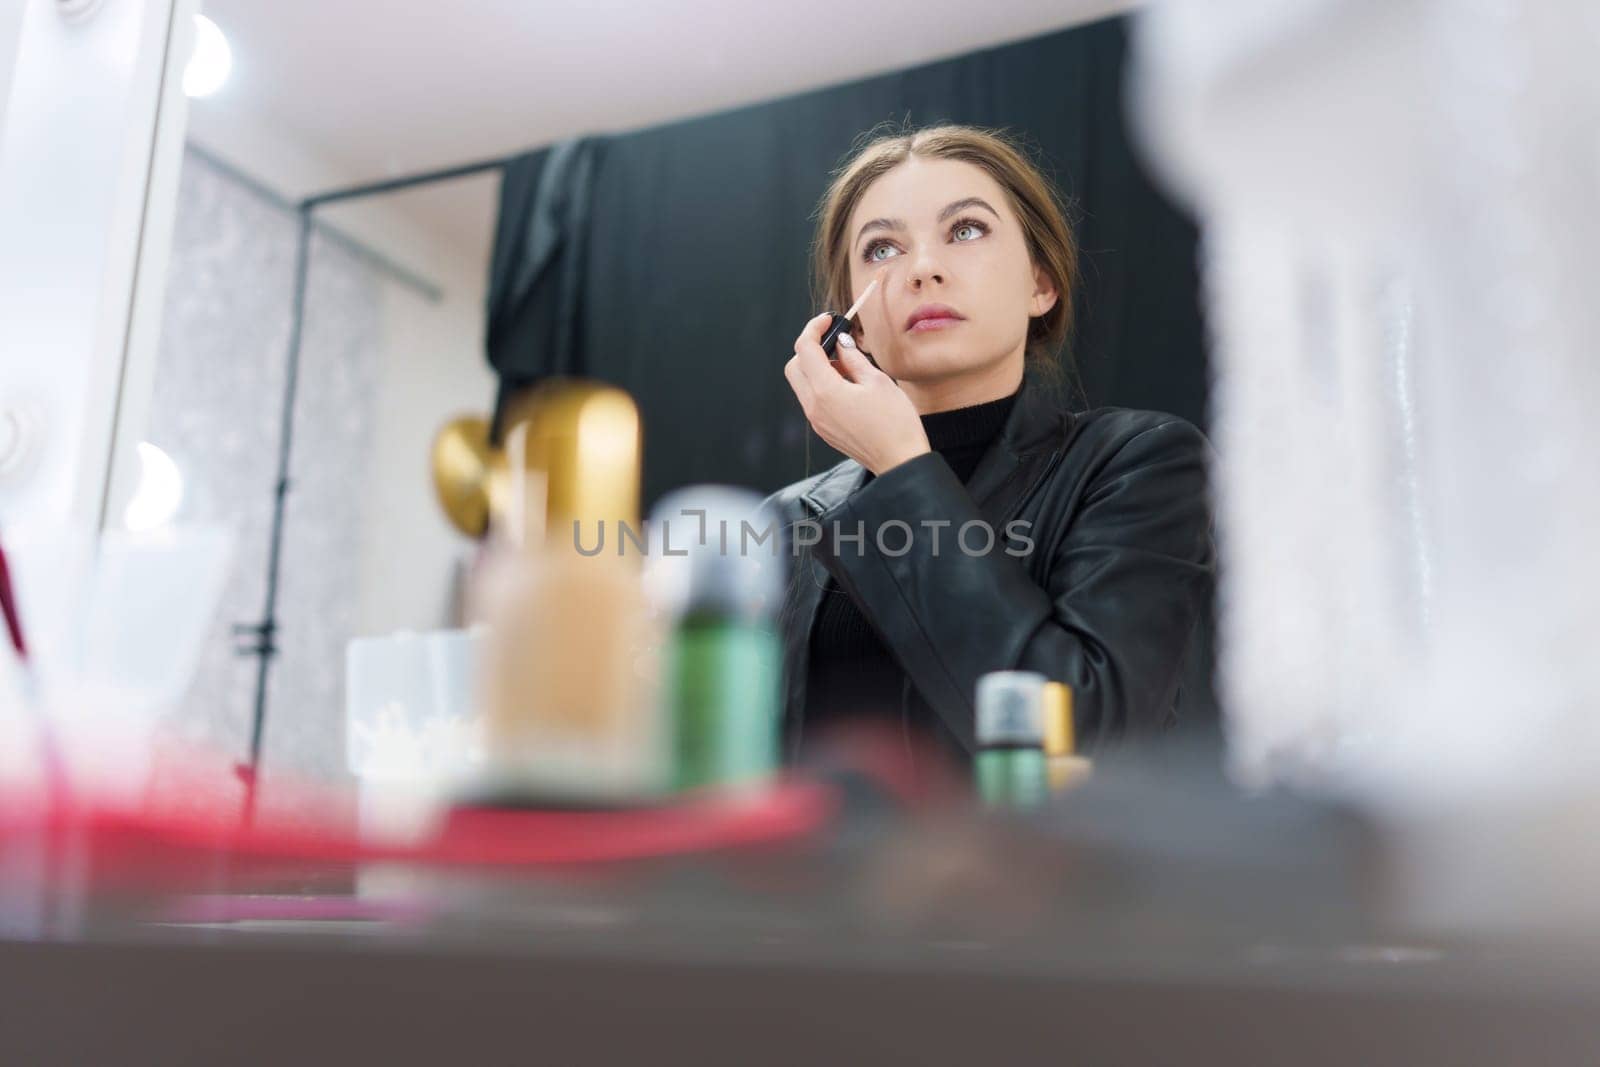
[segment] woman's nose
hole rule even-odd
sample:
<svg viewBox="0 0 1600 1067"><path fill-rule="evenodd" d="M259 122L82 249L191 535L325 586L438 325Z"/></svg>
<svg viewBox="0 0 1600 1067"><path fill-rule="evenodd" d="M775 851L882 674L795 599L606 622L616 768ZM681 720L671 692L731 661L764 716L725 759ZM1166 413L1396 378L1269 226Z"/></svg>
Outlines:
<svg viewBox="0 0 1600 1067"><path fill-rule="evenodd" d="M914 289L920 289L925 282L944 283L944 270L930 250L924 249L914 252L908 264L907 279L909 285Z"/></svg>

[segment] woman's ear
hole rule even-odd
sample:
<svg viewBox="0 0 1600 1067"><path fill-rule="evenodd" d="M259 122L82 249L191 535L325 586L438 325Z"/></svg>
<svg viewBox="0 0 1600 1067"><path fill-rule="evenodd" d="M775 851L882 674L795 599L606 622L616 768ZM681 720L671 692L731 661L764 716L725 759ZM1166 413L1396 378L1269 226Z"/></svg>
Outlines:
<svg viewBox="0 0 1600 1067"><path fill-rule="evenodd" d="M1030 305L1030 317L1036 318L1044 315L1053 308L1059 297L1057 289L1051 278L1042 268L1036 267L1034 272L1035 290Z"/></svg>

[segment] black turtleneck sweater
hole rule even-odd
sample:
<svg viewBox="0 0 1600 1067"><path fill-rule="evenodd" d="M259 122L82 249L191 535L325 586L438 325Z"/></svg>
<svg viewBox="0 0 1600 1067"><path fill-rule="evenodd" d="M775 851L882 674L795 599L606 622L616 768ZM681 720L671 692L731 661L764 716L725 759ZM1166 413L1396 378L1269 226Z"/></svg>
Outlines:
<svg viewBox="0 0 1600 1067"><path fill-rule="evenodd" d="M829 577L810 634L803 735L808 741L829 727L847 720L899 724L904 673L890 649L885 645L853 599ZM1002 430L1018 393L984 403L920 416L932 450L942 455L960 480L966 484L984 453ZM913 690L908 712L913 720L931 718L931 713ZM907 725L939 735L943 725L932 721L912 721ZM867 485L875 476L868 470L861 485Z"/></svg>

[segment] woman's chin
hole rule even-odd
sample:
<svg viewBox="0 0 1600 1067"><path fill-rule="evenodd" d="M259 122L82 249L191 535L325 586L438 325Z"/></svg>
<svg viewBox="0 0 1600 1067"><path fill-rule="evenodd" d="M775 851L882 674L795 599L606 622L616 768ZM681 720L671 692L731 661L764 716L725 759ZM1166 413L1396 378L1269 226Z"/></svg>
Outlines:
<svg viewBox="0 0 1600 1067"><path fill-rule="evenodd" d="M903 348L878 360L879 367L892 378L911 381L944 377L969 369L970 359L965 353L952 347L928 345L909 351Z"/></svg>

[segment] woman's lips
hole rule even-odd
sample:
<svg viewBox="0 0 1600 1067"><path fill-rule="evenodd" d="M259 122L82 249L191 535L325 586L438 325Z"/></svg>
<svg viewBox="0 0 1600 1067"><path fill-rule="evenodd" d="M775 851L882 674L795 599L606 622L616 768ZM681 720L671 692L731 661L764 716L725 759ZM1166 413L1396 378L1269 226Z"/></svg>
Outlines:
<svg viewBox="0 0 1600 1067"><path fill-rule="evenodd" d="M910 332L919 332L946 328L964 319L959 311L950 305L930 301L920 305L908 316L906 330Z"/></svg>

